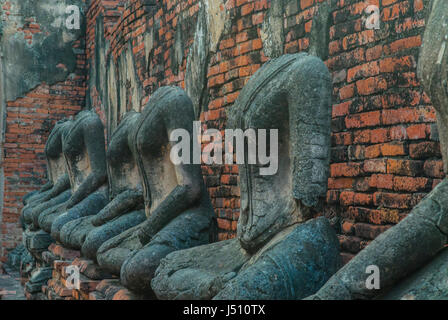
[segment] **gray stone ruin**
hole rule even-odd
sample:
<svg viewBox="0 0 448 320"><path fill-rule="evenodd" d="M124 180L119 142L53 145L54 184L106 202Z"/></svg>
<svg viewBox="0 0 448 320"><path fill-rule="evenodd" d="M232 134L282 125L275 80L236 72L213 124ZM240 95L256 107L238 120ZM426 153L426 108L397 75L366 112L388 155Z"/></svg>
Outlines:
<svg viewBox="0 0 448 320"><path fill-rule="evenodd" d="M52 207L41 212L37 219L39 227L44 231L50 234L54 240L61 242L69 247L80 247L75 237L68 239L71 235L69 230L63 232L64 225L83 216L92 215L102 209L107 202L106 168L105 163L104 128L101 121L97 115L91 111L82 111L75 118L69 129L65 133L62 138L62 150L65 161L66 171L69 177L71 189L71 196L67 201L59 205Z"/></svg>
<svg viewBox="0 0 448 320"><path fill-rule="evenodd" d="M214 213L209 196L204 184L200 164L184 164L174 165L170 159L170 151L173 143L169 141L169 133L173 130L183 128L193 135L194 109L190 99L182 89L174 87L162 87L154 93L137 122L133 127L128 138L130 147L137 165L142 182L144 203L147 219L141 224L105 242L98 250L97 259L100 266L107 271L120 276L122 284L137 293L152 295L150 282L161 259L171 252L209 243L215 240Z"/></svg>
<svg viewBox="0 0 448 320"><path fill-rule="evenodd" d="M279 169L276 175L264 176L259 174L260 165L239 165L241 196L241 213L238 223L238 238L174 252L163 259L151 284L158 299L301 299L317 291L340 266L339 244L335 232L324 217L312 219L315 210L325 196L329 172L332 81L328 70L320 59L306 54L283 55L267 63L253 76L244 88L229 115L230 125L236 129L279 129L278 153Z"/></svg>
<svg viewBox="0 0 448 320"><path fill-rule="evenodd" d="M176 142L170 141L170 132L183 128L193 139L195 115L192 101L182 89L175 87L162 87L153 94L142 113L128 112L114 131L106 153L103 124L93 111L81 111L73 121L58 123L48 140L46 150L50 183L39 191L26 197L23 213L25 247L37 257L55 240L68 248L81 250L83 256L97 262L103 271L120 277L121 283L133 292L145 297L165 299L301 299L315 293L340 267L339 244L335 232L324 217L314 218L326 194L329 171L332 80L328 70L320 59L307 54L283 55L267 63L249 80L229 114L229 126L234 129L278 129L278 172L273 175L261 175L262 162L240 164L241 211L236 239L215 243L217 233L213 207L203 180L200 164L193 164L193 151L189 163L174 164L169 156ZM51 275L51 268L41 264L40 272L36 272L27 286L38 289ZM277 142L268 140L267 149Z"/></svg>
<svg viewBox="0 0 448 320"><path fill-rule="evenodd" d="M330 279L311 299L405 299L410 300L433 299L448 299L448 250L446 246L448 238L448 182L446 177L429 195L420 202L404 220L378 237ZM448 37L448 2L444 0L433 0L430 14L427 22L419 60L418 73L420 79L436 110L443 159L445 172L448 172L448 53L447 47ZM379 268L379 279L380 289L369 290L366 285L367 277L366 270L368 266L375 266Z"/></svg>
<svg viewBox="0 0 448 320"><path fill-rule="evenodd" d="M47 161L47 174L49 182L45 185L37 192L24 199L24 203L25 205L21 213L21 220L25 229L29 227L32 231L37 229L33 223L34 221L33 216L38 214L44 210L68 200L70 193L70 182L65 170L64 161L62 153L62 136L63 134L71 124L71 122L65 120L57 123L48 138L45 148L45 154Z"/></svg>
<svg viewBox="0 0 448 320"><path fill-rule="evenodd" d="M137 165L132 154L129 144L129 134L139 120L140 113L134 112L129 112L124 117L119 125L112 134L110 142L107 151L107 166L109 195L110 201L98 214L90 217L82 218L73 223L83 224L90 229L82 246L82 254L89 259L96 261L97 252L101 245L108 240L141 223L146 219L144 208L143 193Z"/></svg>
<svg viewBox="0 0 448 320"><path fill-rule="evenodd" d="M48 246L55 240L63 242L68 247L77 245L82 237L84 229L78 227L76 235L82 235L64 242L61 238L61 233L66 241L71 230L65 233L61 231L65 224L80 217L95 214L107 204L107 195L104 140L104 128L98 116L93 111L81 111L73 121L69 121L56 128L49 137L46 148L46 152L49 164L48 168L50 179L57 174L61 175L61 183L55 184L54 189L67 185L67 176L71 190L62 192L49 200L41 203L32 210L29 216L25 210L23 215L25 222L33 223L24 234L25 245L30 253L37 259L41 259L42 252L47 250ZM47 267L41 262L41 267L33 275L27 285L29 291L39 290L40 286L51 276L51 267Z"/></svg>
<svg viewBox="0 0 448 320"><path fill-rule="evenodd" d="M71 125L71 121L64 120L57 123L51 133L47 141L45 148L45 154L47 161L47 173L49 181L42 189L27 197L24 202L25 206L22 210L20 218L22 222L23 232L23 244L26 249L26 254L22 254L21 260L21 271L23 275L29 275L35 267L35 260L40 266L44 266L42 259L42 252L46 251L49 245L54 241L49 234L39 229L37 222L37 218L41 212L49 208L60 205L69 199L71 194L70 187L70 183L63 164L64 161L62 151L62 137ZM28 286L29 291L39 290L46 277L49 276L49 268L40 268L35 276L31 280ZM42 272L47 275L42 278Z"/></svg>

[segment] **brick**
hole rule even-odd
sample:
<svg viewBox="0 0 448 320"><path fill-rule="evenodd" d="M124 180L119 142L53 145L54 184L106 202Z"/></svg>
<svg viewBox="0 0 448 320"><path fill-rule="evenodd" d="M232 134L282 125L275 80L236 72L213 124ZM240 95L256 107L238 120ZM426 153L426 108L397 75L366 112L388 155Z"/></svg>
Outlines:
<svg viewBox="0 0 448 320"><path fill-rule="evenodd" d="M431 187L429 178L417 177L418 178L408 177L395 176L393 182L395 191L417 192L418 191L426 191Z"/></svg>
<svg viewBox="0 0 448 320"><path fill-rule="evenodd" d="M354 223L351 221L345 220L341 225L341 229L343 233L349 235L353 233L354 231Z"/></svg>
<svg viewBox="0 0 448 320"><path fill-rule="evenodd" d="M330 166L331 170L331 176L334 177L351 177L359 175L361 172L360 164L358 163L341 163L339 164L333 164Z"/></svg>
<svg viewBox="0 0 448 320"><path fill-rule="evenodd" d="M443 162L440 160L427 160L429 161L425 161L423 169L424 171L424 175L429 176L427 177L441 178L445 177L443 166Z"/></svg>
<svg viewBox="0 0 448 320"><path fill-rule="evenodd" d="M355 235L362 238L369 239L373 240L374 239L389 228L389 226L373 226L368 224L362 223L358 223L354 225L355 231Z"/></svg>
<svg viewBox="0 0 448 320"><path fill-rule="evenodd" d="M404 209L410 209L413 205L413 200L412 195L408 194L389 193L383 192L375 192L374 195L374 202L375 206L380 206L385 208Z"/></svg>
<svg viewBox="0 0 448 320"><path fill-rule="evenodd" d="M393 189L393 175L387 174L373 174L370 178L369 182L369 186L373 188L384 189Z"/></svg>
<svg viewBox="0 0 448 320"><path fill-rule="evenodd" d="M395 156L406 155L406 151L405 146L403 143L399 142L391 142L393 143L382 144L380 148L381 150L381 154L384 156Z"/></svg>
<svg viewBox="0 0 448 320"><path fill-rule="evenodd" d="M363 171L369 173L385 173L387 172L387 168L386 166L387 164L385 159L376 159L372 160L366 160L364 163L363 167Z"/></svg>
<svg viewBox="0 0 448 320"><path fill-rule="evenodd" d="M359 79L374 76L379 74L380 70L380 69L379 65L377 61L373 61L362 65L356 66L352 68L347 71L347 82L352 82Z"/></svg>
<svg viewBox="0 0 448 320"><path fill-rule="evenodd" d="M408 71L416 67L416 63L414 58L412 57L414 56L406 56L402 57L394 57L386 58L380 61L380 72L384 73Z"/></svg>
<svg viewBox="0 0 448 320"><path fill-rule="evenodd" d="M387 89L387 81L383 78L379 76L375 77L373 77L357 81L356 84L357 89L359 94L362 95L370 95L372 94L381 92Z"/></svg>
<svg viewBox="0 0 448 320"><path fill-rule="evenodd" d="M387 172L391 174L407 176L412 176L414 177L420 175L422 171L423 167L423 163L422 161L410 160L388 159L387 162Z"/></svg>
<svg viewBox="0 0 448 320"><path fill-rule="evenodd" d="M427 159L437 157L437 158L441 158L442 157L440 149L440 144L436 142L427 141L419 143L409 145L409 154L412 159Z"/></svg>
<svg viewBox="0 0 448 320"><path fill-rule="evenodd" d="M368 112L359 114L351 115L347 116L345 120L346 126L348 128L356 128L367 127L376 126L380 124L380 120L381 114L379 111L371 111L373 112Z"/></svg>

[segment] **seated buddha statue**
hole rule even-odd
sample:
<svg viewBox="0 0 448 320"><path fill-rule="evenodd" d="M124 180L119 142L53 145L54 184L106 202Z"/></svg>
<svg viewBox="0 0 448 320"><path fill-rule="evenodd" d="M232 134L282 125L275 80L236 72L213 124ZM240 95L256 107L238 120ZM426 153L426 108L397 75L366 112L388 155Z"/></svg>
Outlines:
<svg viewBox="0 0 448 320"><path fill-rule="evenodd" d="M318 300L384 299L391 300L444 300L448 299L448 181L446 177L442 182L435 187L402 221L379 236L374 240L330 279L317 293L308 298ZM448 1L434 0L428 5L430 12L426 26L418 64L418 76L436 111L438 128L445 174L448 170L448 52L447 48L448 36ZM368 280L373 274L366 272L372 265L376 268L378 287L373 286L375 282Z"/></svg>
<svg viewBox="0 0 448 320"><path fill-rule="evenodd" d="M110 201L97 215L82 218L72 221L63 228L71 227L74 229L79 225L90 226L91 231L88 234L82 246L82 255L90 259L96 261L96 255L99 248L104 242L141 223L147 219L144 210L143 194L138 169L129 145L129 133L136 125L139 119L140 113L131 111L127 113L113 133L106 153L107 159L107 168L109 188L109 195Z"/></svg>
<svg viewBox="0 0 448 320"><path fill-rule="evenodd" d="M97 259L100 266L115 275L120 275L122 284L135 292L151 295L150 281L162 258L174 251L208 243L215 240L214 213L209 196L204 183L200 165L189 163L173 163L169 157L174 144L170 140L170 134L173 130L184 129L192 136L195 117L192 102L182 89L175 87L164 87L159 89L152 95L139 120L133 128L129 137L129 142L142 182L145 211L147 219L142 223L105 242L98 250Z"/></svg>
<svg viewBox="0 0 448 320"><path fill-rule="evenodd" d="M90 110L83 110L75 118L71 127L62 137L62 149L69 178L71 187L71 195L69 199L62 204L44 211L38 216L38 223L41 229L48 233L57 241L62 242L65 246L69 243L62 241L61 234L61 230L64 225L69 222L85 216L90 216L99 212L108 203L105 151L104 126L96 113ZM76 249L81 249L79 245Z"/></svg>
<svg viewBox="0 0 448 320"><path fill-rule="evenodd" d="M239 163L239 184L241 191L241 206L237 229L237 238L174 252L168 255L161 262L152 281L152 288L158 299L200 299L251 300L300 299L317 291L340 267L339 243L335 232L325 217L314 218L315 214L326 195L327 181L329 175L332 80L329 71L319 58L302 53L282 56L266 63L248 81L228 115L228 123L232 129L277 132L277 138L252 140L260 151L263 146L271 150L271 157L278 157L278 171L267 174L262 171L266 166L259 152L253 162L249 162L251 145L245 148L245 160ZM226 133L226 144L231 143Z"/></svg>
<svg viewBox="0 0 448 320"><path fill-rule="evenodd" d="M47 161L47 172L49 180L47 184L51 186L46 192L42 193L38 200L37 199L29 203L22 211L22 217L25 227L23 234L23 241L25 246L35 259L41 260L40 254L47 249L53 240L49 234L39 229L34 223L34 217L38 217L41 212L47 209L60 205L69 199L71 194L69 181L65 168L65 162L62 155L62 135L68 130L71 125L71 121L64 120L57 123L49 136L45 146L45 153Z"/></svg>
<svg viewBox="0 0 448 320"><path fill-rule="evenodd" d="M39 192L27 199L27 204L23 209L21 213L21 219L25 225L33 228L32 224L33 220L32 216L39 213L47 208L54 206L67 200L70 195L70 183L65 168L65 162L62 155L62 134L70 126L71 122L66 120L63 120L56 123L47 140L45 147L45 155L47 162L47 170L48 182L43 186Z"/></svg>
<svg viewBox="0 0 448 320"><path fill-rule="evenodd" d="M47 159L47 172L49 180L47 186L51 187L44 193L38 199L28 203L27 207L22 212L22 218L24 222L25 229L23 233L23 241L24 245L27 250L27 254L22 261L21 273L30 277L26 285L26 290L31 293L40 292L42 287L51 276L52 268L45 263L42 258L42 253L47 250L49 245L54 241L48 233L38 228L34 221L44 210L59 206L69 199L71 194L69 181L65 166L65 161L62 154L62 137L69 129L72 123L71 121L61 121L57 123L49 136L45 146L45 155Z"/></svg>

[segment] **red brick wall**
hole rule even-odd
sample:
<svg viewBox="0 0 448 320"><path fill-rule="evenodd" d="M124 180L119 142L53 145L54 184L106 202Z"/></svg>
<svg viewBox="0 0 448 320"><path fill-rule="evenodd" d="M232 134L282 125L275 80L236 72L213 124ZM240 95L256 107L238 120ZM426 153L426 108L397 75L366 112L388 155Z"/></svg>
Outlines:
<svg viewBox="0 0 448 320"><path fill-rule="evenodd" d="M389 0L377 1L336 0L334 4L331 21L328 66L334 77L334 91L331 177L324 215L338 219L336 225L346 260L363 248L380 233L399 221L444 177L435 122L435 113L428 98L423 92L416 77L416 66L424 28L425 2L421 0ZM154 14L147 14L141 7L141 1L131 0L118 20L108 25L105 34L110 43L110 54L117 58L125 44L131 43L138 75L145 93L141 107L158 87L165 85L178 85L183 87L188 50L193 41L198 5L197 0L160 0ZM271 2L266 0L229 0L224 8L230 12L231 31L223 35L216 52L211 58L207 77L210 102L200 117L205 127L224 129L226 124L225 110L232 104L251 75L267 60L262 51L261 25ZM221 240L234 236L239 212L239 195L236 166L204 166L203 171L218 219ZM312 21L321 0L297 0L297 10L289 10L285 20L285 53L294 53L308 49ZM173 72L170 57L176 27L180 14L184 14L183 28L185 53L178 72ZM381 30L366 30L364 11L368 4L380 5ZM92 30L95 23L95 14L102 10L100 1L95 1L88 14L88 52L92 52L95 45ZM150 55L150 62L146 62L143 36L151 28L156 28L155 45ZM99 98L91 92L93 102Z"/></svg>
<svg viewBox="0 0 448 320"><path fill-rule="evenodd" d="M331 175L327 200L341 218L341 245L347 259L356 253L387 228L401 220L444 176L435 120L435 113L428 98L417 80L416 68L424 27L425 10L423 0L383 0L381 8L381 30L365 30L361 15L366 5L360 1L338 1L338 8L333 13L334 24L330 30L330 57L326 63L334 75L333 140ZM368 1L377 5L379 1Z"/></svg>
<svg viewBox="0 0 448 320"><path fill-rule="evenodd" d="M2 145L3 159L2 163L4 174L4 190L3 209L0 221L0 261L5 260L7 252L12 249L21 241L22 231L18 221L22 206L22 197L29 192L39 189L47 181L44 149L47 138L56 121L75 114L85 105L85 70L86 58L84 52L84 41L80 40L73 45L79 51L76 69L66 80L53 85L43 83L15 101L7 101L5 113L5 137ZM29 26L16 31L25 33L24 41L33 42L32 35L40 29L39 24L31 18ZM8 9L8 2L3 9Z"/></svg>

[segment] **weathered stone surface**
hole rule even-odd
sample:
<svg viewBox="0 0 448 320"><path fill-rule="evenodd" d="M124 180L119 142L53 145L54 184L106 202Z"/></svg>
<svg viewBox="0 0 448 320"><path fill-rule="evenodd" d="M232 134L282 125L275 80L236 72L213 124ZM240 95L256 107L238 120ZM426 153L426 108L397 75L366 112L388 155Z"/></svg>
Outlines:
<svg viewBox="0 0 448 320"><path fill-rule="evenodd" d="M55 241L51 237L51 235L41 230L40 231L34 232L25 232L24 235L24 240L25 238L27 248L32 252L41 252L46 251L49 246Z"/></svg>
<svg viewBox="0 0 448 320"><path fill-rule="evenodd" d="M243 89L229 115L229 123L232 128L245 130L249 128L270 129L278 129L278 171L273 175L261 175L260 165L240 165L241 215L238 221L238 237L245 249L254 252L287 226L306 221L310 216L310 208L319 206L326 194L330 160L331 78L328 70L320 59L306 54L286 55L268 62L253 76ZM285 113L285 104L289 111Z"/></svg>
<svg viewBox="0 0 448 320"><path fill-rule="evenodd" d="M231 278L235 277L237 273L250 258L250 256L241 246L238 239L228 240L171 253L166 258L162 260L160 265L156 272L151 284L159 299L166 300L195 300L199 299L204 300L213 298Z"/></svg>
<svg viewBox="0 0 448 320"><path fill-rule="evenodd" d="M82 252L88 258L96 261L97 251L104 242L145 221L146 217L143 209L144 205L142 187L137 164L134 158L129 145L129 136L131 131L135 126L140 116L138 112L128 112L113 134L107 152L107 161L110 202L96 215L88 218L84 218L84 222L79 221L78 223L87 223L86 229L90 222L90 229L82 246ZM70 223L77 229L74 222Z"/></svg>
<svg viewBox="0 0 448 320"><path fill-rule="evenodd" d="M196 118L198 118L200 113L208 105L207 82L207 73L212 53L216 52L218 44L222 36L229 27L230 20L228 16L228 10L221 9L224 4L224 0L200 0L198 3L200 7L197 20L194 41L187 57L187 65L185 75L185 90L192 101Z"/></svg>
<svg viewBox="0 0 448 320"><path fill-rule="evenodd" d="M143 193L147 220L141 224L106 242L99 248L97 258L100 266L115 274L119 271L122 283L130 290L145 293L151 293L150 282L161 259L171 252L207 243L214 236L213 219L214 214L208 194L203 181L200 165L194 164L173 164L170 158L171 145L169 141L172 130L183 129L193 136L194 111L191 101L182 89L174 87L163 87L152 95L138 122L133 128L129 139L132 152L137 163L143 184Z"/></svg>
<svg viewBox="0 0 448 320"><path fill-rule="evenodd" d="M8 253L8 258L6 262L6 265L13 270L18 271L20 268L22 260L22 258L26 250L26 247L22 244L20 245L19 245L13 250Z"/></svg>
<svg viewBox="0 0 448 320"><path fill-rule="evenodd" d="M263 51L266 56L272 58L276 58L281 56L284 52L285 35L284 34L284 18L285 2L289 2L286 0L279 0L271 2L271 7L267 11L265 19L264 19L260 35L263 43Z"/></svg>
<svg viewBox="0 0 448 320"><path fill-rule="evenodd" d="M391 300L448 300L448 249L444 249L440 254L424 267L409 277L398 284L389 292L384 296L380 297L380 299Z"/></svg>
<svg viewBox="0 0 448 320"><path fill-rule="evenodd" d="M447 89L448 77L448 49L447 51L448 31L446 27L448 23L448 4L446 1L434 0L430 8L430 14L425 27L425 31L418 64L418 76L426 92L430 97L437 114L437 122L443 160L444 162L444 171L448 173L448 93Z"/></svg>
<svg viewBox="0 0 448 320"><path fill-rule="evenodd" d="M97 259L98 263L102 268L115 275L120 275L121 267L126 259L134 252L142 248L142 245L138 238L137 233L142 225L138 225L135 227L131 228L119 235L108 240L102 244L97 253Z"/></svg>
<svg viewBox="0 0 448 320"><path fill-rule="evenodd" d="M111 221L106 223L100 227L94 228L88 233L83 245L82 244L82 249L83 255L92 260L97 260L97 253L99 249L105 242L114 237L140 224L146 220L146 216L144 210L137 211L133 211L129 213L126 213L119 217ZM89 224L92 224L91 220Z"/></svg>
<svg viewBox="0 0 448 320"><path fill-rule="evenodd" d="M30 293L34 293L41 292L42 290L42 285L46 284L49 279L51 279L52 275L53 268L51 267L41 267L43 268L38 268L32 275L30 279L26 284L25 287L26 291Z"/></svg>
<svg viewBox="0 0 448 320"><path fill-rule="evenodd" d="M60 233L63 226L69 222L87 216L95 214L106 205L108 196L106 182L107 178L104 133L104 128L100 119L96 113L90 110L86 110L79 113L68 131L63 135L62 142L62 149L66 160L66 164L72 190L72 194L69 200L61 206L53 210L42 212L38 219L40 227L45 231L50 233L55 240L59 241L63 240ZM80 249L79 244L69 243L63 243L73 248Z"/></svg>
<svg viewBox="0 0 448 320"><path fill-rule="evenodd" d="M323 1L319 6L317 15L313 18L312 27L310 35L310 44L309 53L318 57L324 61L328 59L329 54L330 32L330 28L332 21L332 12L334 11L335 3L331 1Z"/></svg>
<svg viewBox="0 0 448 320"><path fill-rule="evenodd" d="M44 82L51 85L64 80L75 70L77 54L74 43L79 40L85 32L85 18L83 14L87 5L81 0L52 0L44 2L33 0L28 1L12 0L10 4L12 8L7 21L2 27L1 47L4 56L5 92L5 101L12 101ZM33 34L33 41L23 41L23 36L19 36L16 32L17 28L26 25L31 17L39 23L40 32ZM65 24L67 18L66 9L70 5L76 5L80 10L80 29L68 29Z"/></svg>
<svg viewBox="0 0 448 320"><path fill-rule="evenodd" d="M447 242L448 226L448 200L446 196L448 191L448 180L443 180L426 198L421 201L403 221L379 236L331 278L316 294L312 299L371 299L385 293L402 279L410 275L433 259L444 247ZM367 267L373 265L378 266L381 278L381 290L369 290L366 286L366 279L370 275L366 273Z"/></svg>
<svg viewBox="0 0 448 320"><path fill-rule="evenodd" d="M163 260L152 282L152 286L159 299L179 299L183 300L196 299L252 300L265 299L300 299L319 289L325 282L340 267L340 261L337 238L327 219L321 218L288 229L280 233L258 253L252 257L241 246L238 239L230 240L171 253Z"/></svg>
<svg viewBox="0 0 448 320"><path fill-rule="evenodd" d="M66 120L58 121L50 134L45 145L45 155L47 162L47 172L49 181L40 191L30 198L28 199L27 204L22 210L21 215L21 219L26 226L32 230L36 230L38 229L34 222L35 222L42 211L55 206L68 200L70 196L70 182L66 170L65 161L63 157L62 146L62 137L69 129L72 123Z"/></svg>
<svg viewBox="0 0 448 320"><path fill-rule="evenodd" d="M327 219L319 218L297 226L282 231L247 263L243 267L236 277L229 281L214 299L219 300L292 300L304 298L315 292L324 285L327 280L339 269L340 265L339 243L335 233Z"/></svg>
<svg viewBox="0 0 448 320"><path fill-rule="evenodd" d="M241 194L241 212L238 224L238 239L177 252L170 255L161 263L152 282L152 287L157 297L165 299L241 299L297 299L317 290L339 267L339 244L333 229L325 218L316 219L300 225L310 219L313 208L318 208L326 192L330 158L331 80L328 70L320 59L304 54L282 56L265 64L247 83L229 114L229 124L234 129L278 129L278 147L271 136L270 142L275 149L271 154L278 154L278 170L265 174L263 165L247 163L249 150L245 150L245 163L239 166Z"/></svg>
<svg viewBox="0 0 448 320"><path fill-rule="evenodd" d="M65 203L70 199L71 195L71 190L69 189L51 198L51 199L33 207L31 211L24 214L26 222L31 224L27 227L32 231L36 231L40 229L38 221L39 221L40 214L47 210L52 210ZM68 176L66 176L68 182Z"/></svg>

